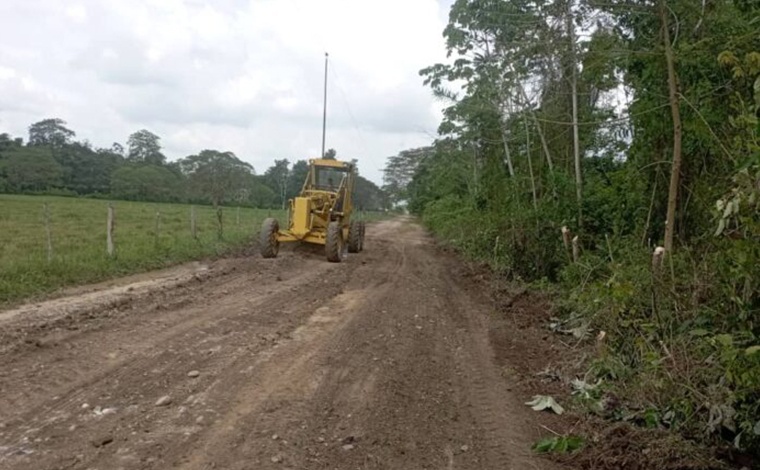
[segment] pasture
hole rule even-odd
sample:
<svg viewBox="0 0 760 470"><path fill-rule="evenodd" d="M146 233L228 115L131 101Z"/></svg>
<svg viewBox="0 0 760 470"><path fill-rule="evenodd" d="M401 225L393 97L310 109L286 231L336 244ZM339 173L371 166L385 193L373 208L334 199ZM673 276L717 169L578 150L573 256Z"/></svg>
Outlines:
<svg viewBox="0 0 760 470"><path fill-rule="evenodd" d="M270 214L282 222L287 218L283 212L258 209L229 207L222 208L222 230L220 235L216 211L211 207L180 204L137 202L40 196L0 195L0 306L19 300L52 292L61 287L99 281L128 274L150 270L205 257L222 255L251 242L257 236L262 220ZM108 203L113 205L115 217L113 232L114 252L112 257L106 253ZM195 213L195 238L191 231L191 212Z"/></svg>

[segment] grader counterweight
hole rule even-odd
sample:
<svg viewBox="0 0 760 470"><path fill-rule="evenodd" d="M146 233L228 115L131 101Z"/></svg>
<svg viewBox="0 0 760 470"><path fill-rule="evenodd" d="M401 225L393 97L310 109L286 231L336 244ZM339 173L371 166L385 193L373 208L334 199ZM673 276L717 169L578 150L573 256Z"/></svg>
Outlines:
<svg viewBox="0 0 760 470"><path fill-rule="evenodd" d="M309 163L309 171L300 194L289 201L288 227L281 231L278 220L269 217L263 222L260 235L261 255L265 258L273 258L277 256L280 243L297 241L324 245L327 259L331 262L340 262L346 250L351 253L357 253L363 250L365 227L364 222L352 219L354 190L356 169L353 163L329 159L312 159Z"/></svg>

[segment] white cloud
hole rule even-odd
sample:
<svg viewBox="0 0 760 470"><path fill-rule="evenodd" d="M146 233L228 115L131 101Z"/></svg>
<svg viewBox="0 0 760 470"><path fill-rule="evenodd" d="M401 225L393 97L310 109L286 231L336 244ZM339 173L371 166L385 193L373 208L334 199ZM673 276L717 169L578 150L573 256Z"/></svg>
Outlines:
<svg viewBox="0 0 760 470"><path fill-rule="evenodd" d="M0 131L24 137L30 123L48 117L62 117L82 138L104 147L115 141L124 142L130 133L145 127L160 135L167 153L173 160L209 147L233 151L262 171L276 158L307 159L320 153L324 51L330 51L330 65L327 144L345 158L359 158L361 172L379 183L384 158L406 148L430 143L441 112L417 74L420 69L444 58L442 32L450 0L236 0L83 0L73 3L50 0L30 0L23 2L0 2L0 15L5 21L0 33Z"/></svg>
<svg viewBox="0 0 760 470"><path fill-rule="evenodd" d="M66 15L70 18L76 23L82 23L86 21L87 17L87 11L83 4L78 3L68 6L66 9Z"/></svg>

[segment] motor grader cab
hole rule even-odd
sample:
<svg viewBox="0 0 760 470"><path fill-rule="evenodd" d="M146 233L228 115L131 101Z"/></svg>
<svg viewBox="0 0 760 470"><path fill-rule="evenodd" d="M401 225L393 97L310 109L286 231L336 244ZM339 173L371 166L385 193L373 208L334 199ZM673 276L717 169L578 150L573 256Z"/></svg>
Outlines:
<svg viewBox="0 0 760 470"><path fill-rule="evenodd" d="M353 204L353 196L356 174L355 164L329 159L311 159L309 163L309 171L300 194L289 202L288 226L281 231L278 220L269 217L263 222L260 235L261 255L265 258L273 258L277 256L280 243L297 241L324 245L327 259L331 262L341 262L346 248L349 253L359 253L363 248L365 227L362 221L352 220Z"/></svg>

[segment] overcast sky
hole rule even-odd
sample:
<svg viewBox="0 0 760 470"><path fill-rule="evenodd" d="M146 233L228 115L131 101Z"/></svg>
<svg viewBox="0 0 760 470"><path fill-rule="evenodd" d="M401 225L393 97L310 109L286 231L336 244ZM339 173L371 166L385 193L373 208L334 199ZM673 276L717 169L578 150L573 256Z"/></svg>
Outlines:
<svg viewBox="0 0 760 470"><path fill-rule="evenodd" d="M0 0L0 131L26 138L29 124L53 116L65 120L79 139L88 139L95 147L109 147L114 142L125 143L129 134L143 127L159 135L170 161L209 148L233 152L262 172L277 158L299 159L316 157L320 154L324 52L330 52L327 147L336 148L339 158L358 158L360 172L379 184L385 157L432 141L439 121L440 107L422 84L418 69L446 59L442 34L451 0L71 0Z"/></svg>

